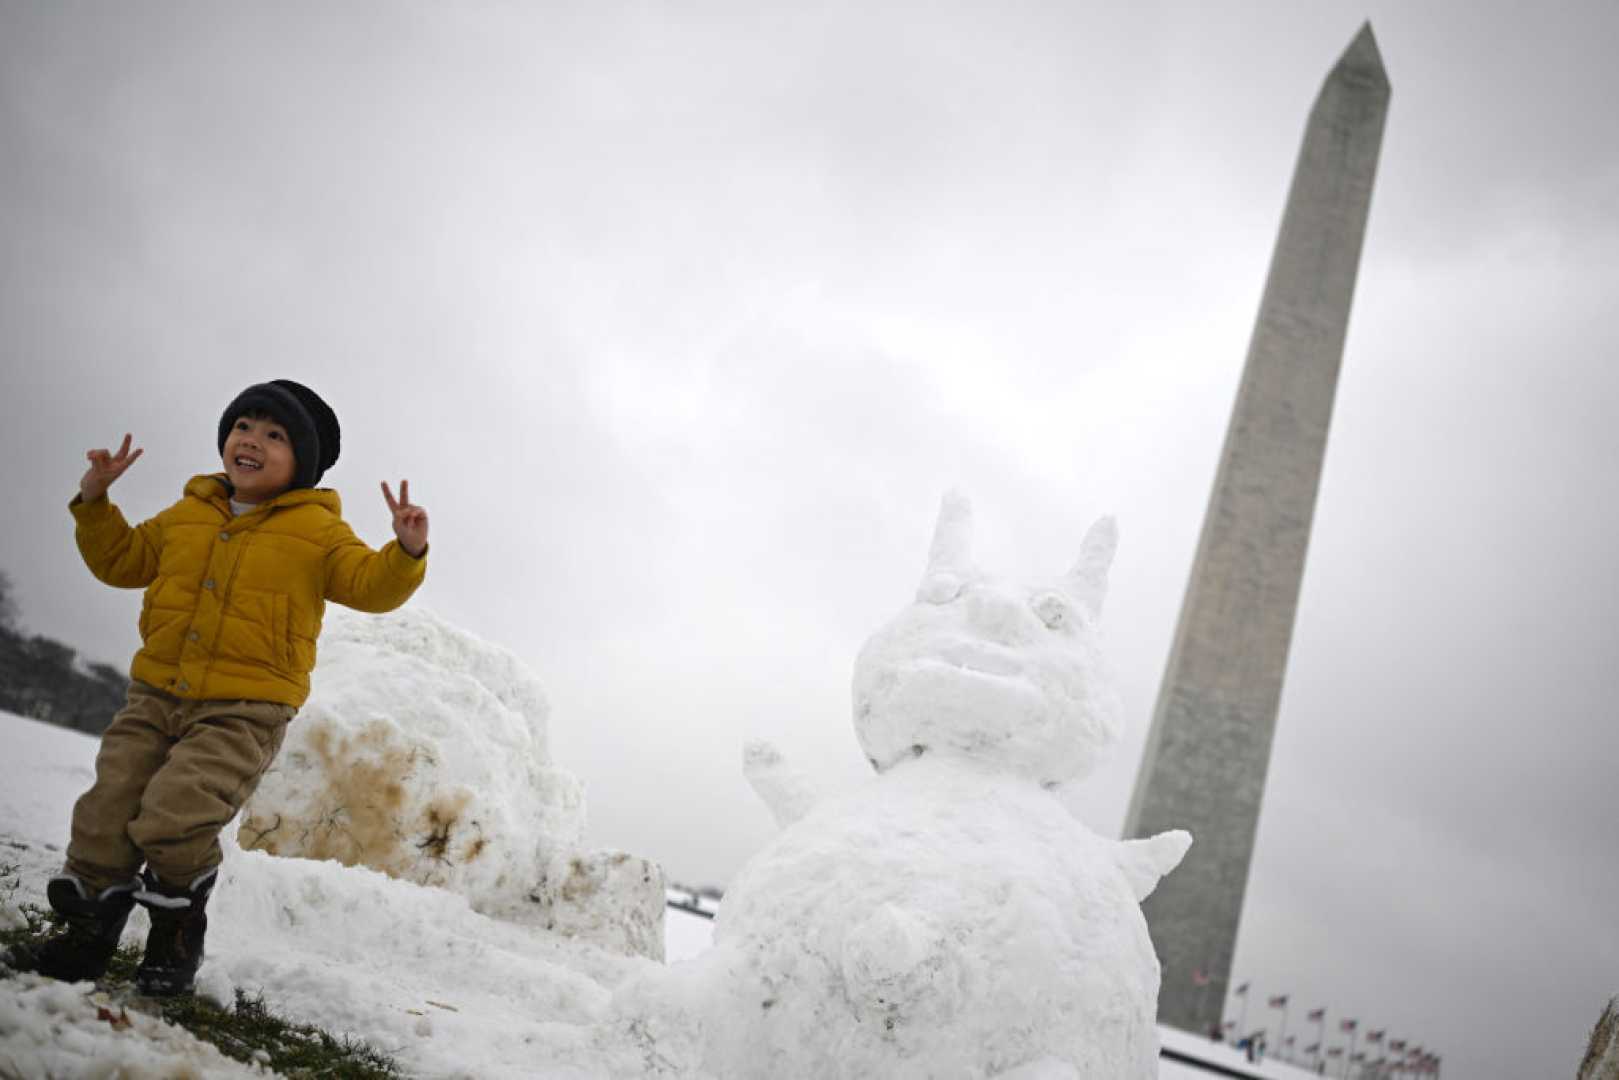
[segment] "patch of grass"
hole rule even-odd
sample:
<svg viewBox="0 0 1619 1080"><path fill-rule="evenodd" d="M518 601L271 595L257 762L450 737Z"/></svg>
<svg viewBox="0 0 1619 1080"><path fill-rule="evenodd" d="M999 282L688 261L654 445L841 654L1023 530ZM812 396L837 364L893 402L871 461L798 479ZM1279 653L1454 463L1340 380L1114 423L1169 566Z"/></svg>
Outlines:
<svg viewBox="0 0 1619 1080"><path fill-rule="evenodd" d="M226 1010L210 1000L195 996L172 999L163 1004L163 1018L215 1045L223 1054L244 1062L259 1061L286 1077L307 1080L324 1077L388 1080L402 1075L396 1062L363 1042L345 1037L336 1037L316 1027L294 1023L274 1014L265 1004L262 997L237 990L234 1006Z"/></svg>
<svg viewBox="0 0 1619 1080"><path fill-rule="evenodd" d="M293 1022L275 1014L260 996L237 990L234 1004L228 1008L201 996L140 1000L160 1007L163 1019L216 1046L223 1054L245 1063L260 1062L291 1080L316 1080L327 1077L360 1080L394 1080L402 1075L398 1064L360 1040L335 1036L319 1028ZM18 906L28 926L0 931L0 951L54 930L61 920L54 912L27 903ZM133 989L133 977L141 957L141 948L128 945L118 950L100 984L113 996ZM8 895L5 876L16 869L0 863L0 895ZM0 982L11 977L10 970L0 967Z"/></svg>

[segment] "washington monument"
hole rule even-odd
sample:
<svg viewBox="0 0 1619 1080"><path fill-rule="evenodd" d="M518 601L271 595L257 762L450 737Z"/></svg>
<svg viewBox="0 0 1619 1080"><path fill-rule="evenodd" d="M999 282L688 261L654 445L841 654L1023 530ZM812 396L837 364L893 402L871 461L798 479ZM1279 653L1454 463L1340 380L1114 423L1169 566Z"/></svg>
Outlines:
<svg viewBox="0 0 1619 1080"><path fill-rule="evenodd" d="M1182 1030L1208 1032L1222 1017L1346 332L1391 90L1370 25L1364 25L1327 77L1310 112L1172 649L1124 828L1126 838L1186 827L1196 839L1187 857L1143 905L1163 967L1159 1019Z"/></svg>

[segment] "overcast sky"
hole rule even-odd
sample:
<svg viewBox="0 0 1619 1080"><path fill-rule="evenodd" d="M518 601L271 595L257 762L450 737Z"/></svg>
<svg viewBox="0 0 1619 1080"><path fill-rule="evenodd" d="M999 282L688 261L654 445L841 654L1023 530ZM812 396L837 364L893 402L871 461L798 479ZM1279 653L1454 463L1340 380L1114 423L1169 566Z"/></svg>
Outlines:
<svg viewBox="0 0 1619 1080"><path fill-rule="evenodd" d="M958 486L976 502L981 565L1014 576L1066 570L1091 519L1117 514L1122 538L1104 623L1132 726L1079 807L1099 832L1119 830L1157 692L1304 119L1323 76L1370 16L1394 90L1233 979L1293 998L1292 1031L1316 1004L1440 1050L1450 1077L1570 1076L1605 997L1619 991L1616 672L1619 521L1613 502L1619 384L1612 294L1619 279L1619 4L1404 3L1064 3L94 4L0 0L0 566L16 580L23 623L121 667L137 645L138 594L99 586L78 561L67 509L88 449L133 433L146 454L112 493L132 519L160 511L195 473L215 470L218 412L247 383L290 376L323 393L344 423L343 458L328 476L358 531L377 545L390 536L378 481L405 477L432 517L432 568L416 602L523 656L550 689L556 761L586 783L592 842L655 857L676 880L723 884L774 829L739 773L741 743L759 733L834 786L865 774L849 721L848 680L858 646L913 594L941 492Z"/></svg>

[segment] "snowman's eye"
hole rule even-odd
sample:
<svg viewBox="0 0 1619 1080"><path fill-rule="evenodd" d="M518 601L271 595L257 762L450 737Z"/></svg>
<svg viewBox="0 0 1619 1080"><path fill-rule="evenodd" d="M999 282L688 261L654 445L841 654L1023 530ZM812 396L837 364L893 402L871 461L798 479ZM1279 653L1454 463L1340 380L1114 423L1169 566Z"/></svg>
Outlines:
<svg viewBox="0 0 1619 1080"><path fill-rule="evenodd" d="M1055 594L1047 593L1035 599L1031 604L1033 611L1049 629L1058 630L1068 625L1072 620L1070 609L1066 600Z"/></svg>
<svg viewBox="0 0 1619 1080"><path fill-rule="evenodd" d="M917 601L942 605L955 600L960 594L964 586L964 581L952 573L936 572L925 576L918 589Z"/></svg>

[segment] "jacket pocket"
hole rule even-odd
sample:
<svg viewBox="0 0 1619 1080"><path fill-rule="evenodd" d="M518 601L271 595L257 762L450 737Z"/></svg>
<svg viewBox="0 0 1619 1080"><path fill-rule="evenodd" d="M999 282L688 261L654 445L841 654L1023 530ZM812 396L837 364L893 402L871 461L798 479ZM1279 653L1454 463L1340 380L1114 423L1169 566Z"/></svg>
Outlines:
<svg viewBox="0 0 1619 1080"><path fill-rule="evenodd" d="M238 588L233 591L225 609L225 623L218 650L220 657L263 668L284 669L286 662L286 595L265 590Z"/></svg>

